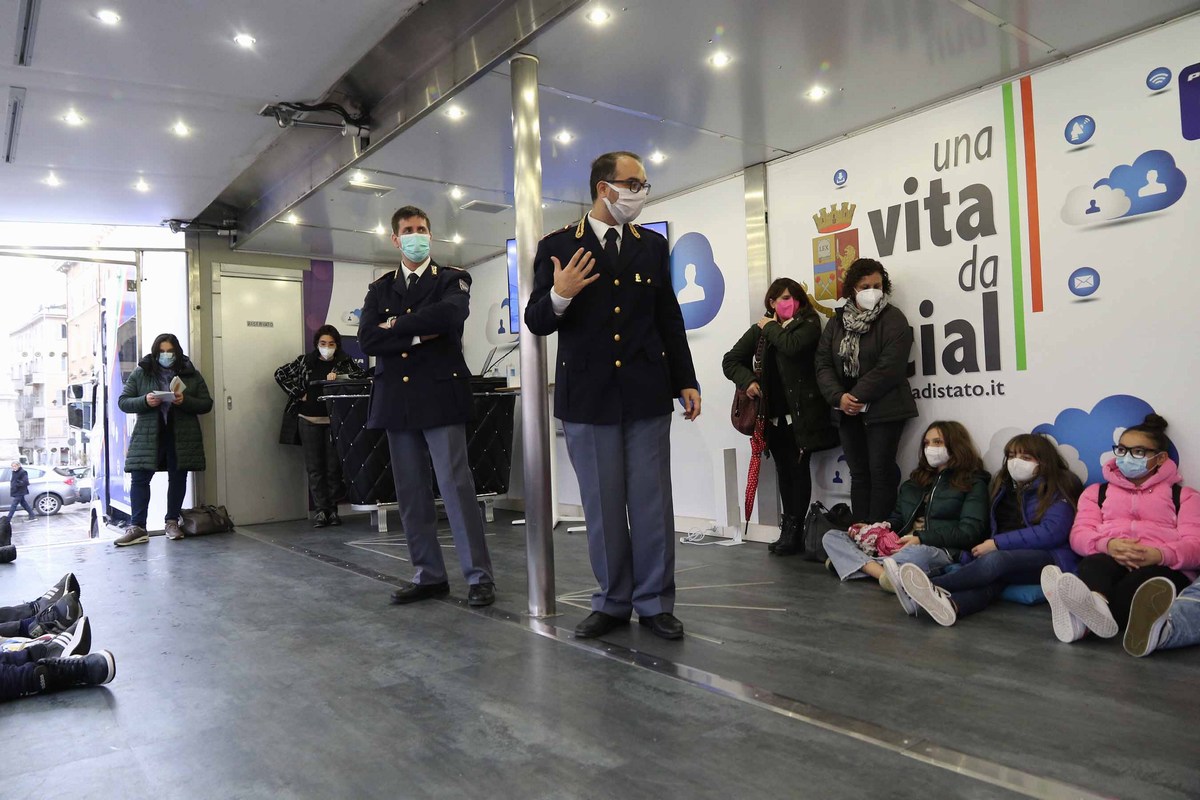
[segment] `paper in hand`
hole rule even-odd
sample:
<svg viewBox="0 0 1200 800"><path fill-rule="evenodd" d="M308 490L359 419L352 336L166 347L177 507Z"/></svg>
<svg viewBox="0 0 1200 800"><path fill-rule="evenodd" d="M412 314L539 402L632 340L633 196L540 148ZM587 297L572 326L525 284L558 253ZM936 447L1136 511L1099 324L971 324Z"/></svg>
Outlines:
<svg viewBox="0 0 1200 800"><path fill-rule="evenodd" d="M185 386L180 377L177 375L172 378L169 387L172 393L176 393L183 394L185 390Z"/></svg>

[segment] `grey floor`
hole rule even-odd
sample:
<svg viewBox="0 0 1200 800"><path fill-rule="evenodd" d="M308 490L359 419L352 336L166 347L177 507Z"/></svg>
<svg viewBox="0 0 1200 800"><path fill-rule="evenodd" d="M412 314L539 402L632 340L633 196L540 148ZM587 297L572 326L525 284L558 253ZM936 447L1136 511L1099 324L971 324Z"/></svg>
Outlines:
<svg viewBox="0 0 1200 800"><path fill-rule="evenodd" d="M524 533L501 514L488 531L500 589L497 606L477 614L460 603L466 587L452 579L453 598L400 608L387 605L389 583L409 574L400 533L377 535L361 516L339 530L315 532L302 523L249 527L239 533L118 550L98 543L22 549L17 563L0 566L0 602L30 599L69 569L79 575L96 642L117 653L118 677L110 686L26 699L0 705L4 797L357 798L495 797L500 798L716 798L845 797L982 798L1022 796L1177 798L1200 797L1200 648L1134 660L1114 641L1062 645L1051 634L1048 610L1002 604L951 629L903 616L895 599L868 585L842 585L813 563L768 557L763 546L678 548L679 615L690 634L680 643L658 640L634 624L598 643L573 642L568 632L584 615L592 582L582 534L555 533L559 615L543 627L525 620ZM446 559L457 563L447 536Z"/></svg>

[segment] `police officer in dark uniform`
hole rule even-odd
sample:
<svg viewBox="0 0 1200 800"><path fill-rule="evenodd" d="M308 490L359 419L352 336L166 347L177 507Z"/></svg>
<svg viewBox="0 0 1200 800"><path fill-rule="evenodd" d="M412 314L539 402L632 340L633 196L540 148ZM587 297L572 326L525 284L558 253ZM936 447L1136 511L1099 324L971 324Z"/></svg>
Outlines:
<svg viewBox="0 0 1200 800"><path fill-rule="evenodd" d="M471 278L466 271L437 265L429 256L431 238L429 216L419 208L407 206L396 211L392 218L393 244L401 250L402 267L372 283L363 304L359 335L363 351L377 358L367 427L387 430L400 515L415 573L412 582L392 593L392 602L402 604L447 594L450 588L437 534L430 461L431 457L462 569L469 585L468 604L481 607L494 602L495 588L473 476L468 464L466 426L472 412L472 397L461 339L469 308Z"/></svg>
<svg viewBox="0 0 1200 800"><path fill-rule="evenodd" d="M555 389L555 416L562 420L569 454L579 482L587 529L590 561L600 588L592 597L592 613L574 629L579 638L598 637L629 621L632 612L657 635L670 639L683 636L683 625L674 617L674 530L669 437L674 399L681 398L689 421L699 416L701 400L682 315L671 281L668 242L660 235L633 225L650 190L641 158L630 151L604 154L593 162L590 179L593 207L584 219L542 239L536 255L534 285L524 316L528 332L544 336L557 331L559 339Z"/></svg>

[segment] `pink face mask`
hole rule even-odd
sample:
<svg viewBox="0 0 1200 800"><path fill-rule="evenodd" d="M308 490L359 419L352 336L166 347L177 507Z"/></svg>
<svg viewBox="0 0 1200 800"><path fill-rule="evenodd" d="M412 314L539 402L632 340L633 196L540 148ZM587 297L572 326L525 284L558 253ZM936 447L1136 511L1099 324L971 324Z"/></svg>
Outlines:
<svg viewBox="0 0 1200 800"><path fill-rule="evenodd" d="M791 319L795 313L798 307L798 302L794 299L788 298L777 301L775 308L775 312L778 319L783 320Z"/></svg>

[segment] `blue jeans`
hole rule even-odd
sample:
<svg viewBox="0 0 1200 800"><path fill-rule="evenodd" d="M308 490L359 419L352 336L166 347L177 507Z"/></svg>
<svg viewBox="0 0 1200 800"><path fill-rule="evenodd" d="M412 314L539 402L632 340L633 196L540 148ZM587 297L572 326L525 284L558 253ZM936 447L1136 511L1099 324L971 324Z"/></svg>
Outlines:
<svg viewBox="0 0 1200 800"><path fill-rule="evenodd" d="M26 495L14 496L8 513L7 518L11 520L19 506L23 508L32 519L35 515L33 510L29 504Z"/></svg>
<svg viewBox="0 0 1200 800"><path fill-rule="evenodd" d="M973 560L960 569L937 577L932 580L933 584L951 593L951 598L958 610L959 617L977 613L999 598L1006 586L1012 584L1038 584L1042 568L1054 563L1053 554L1047 550L996 550Z"/></svg>
<svg viewBox="0 0 1200 800"><path fill-rule="evenodd" d="M160 432L159 455L159 464L165 466L168 477L167 509L164 520L178 520L181 514L182 504L187 488L187 471L178 469L173 431L163 430ZM131 526L145 527L147 523L148 509L151 497L150 486L155 470L132 470L131 475L130 500L131 504Z"/></svg>
<svg viewBox="0 0 1200 800"><path fill-rule="evenodd" d="M867 577L861 568L870 562L880 563L883 559L870 557L863 553L844 531L831 530L823 536L822 543L828 556L842 581ZM908 545L890 557L898 564L911 563L915 564L927 573L942 569L950 565L951 560L946 550L926 545Z"/></svg>
<svg viewBox="0 0 1200 800"><path fill-rule="evenodd" d="M1181 592L1169 610L1166 624L1163 629L1157 649L1171 649L1200 644L1200 580L1197 580Z"/></svg>

